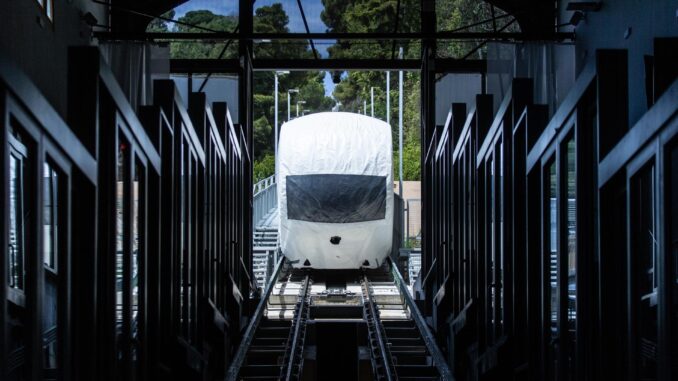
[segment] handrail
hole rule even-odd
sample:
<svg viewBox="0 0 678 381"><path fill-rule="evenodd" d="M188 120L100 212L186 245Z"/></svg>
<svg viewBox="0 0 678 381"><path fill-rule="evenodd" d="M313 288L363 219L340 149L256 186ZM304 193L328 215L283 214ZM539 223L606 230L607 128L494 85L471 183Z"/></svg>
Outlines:
<svg viewBox="0 0 678 381"><path fill-rule="evenodd" d="M413 319L421 333L428 350L432 357L435 365L441 375L441 380L453 381L454 378L436 342L435 338L430 331L424 319L411 296L399 271L398 270L396 265L388 257L391 267L391 271L395 281L400 289L401 293L404 297L406 303L410 310Z"/></svg>
<svg viewBox="0 0 678 381"><path fill-rule="evenodd" d="M258 182L253 187L253 223L256 228L272 210L277 207L277 185L275 181L275 174Z"/></svg>
<svg viewBox="0 0 678 381"><path fill-rule="evenodd" d="M253 186L253 192L254 196L264 191L276 183L275 178L275 174L261 180L255 184Z"/></svg>
<svg viewBox="0 0 678 381"><path fill-rule="evenodd" d="M243 338L226 375L226 380L231 381L236 381L239 371L246 356L247 351L252 341L257 327L265 309L267 304L268 298L271 293L276 282L274 280L278 277L285 257L281 257L277 264L269 282L265 289L250 322L243 336Z"/></svg>
<svg viewBox="0 0 678 381"><path fill-rule="evenodd" d="M423 279L421 283L422 288L425 288L425 285L437 261L437 256L433 261L426 275Z"/></svg>

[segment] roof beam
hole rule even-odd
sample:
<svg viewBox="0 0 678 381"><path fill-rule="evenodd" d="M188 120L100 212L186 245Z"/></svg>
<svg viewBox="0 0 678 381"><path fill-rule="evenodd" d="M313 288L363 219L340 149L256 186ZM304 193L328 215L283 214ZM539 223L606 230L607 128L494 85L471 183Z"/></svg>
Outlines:
<svg viewBox="0 0 678 381"><path fill-rule="evenodd" d="M431 39L436 40L498 40L521 41L557 41L574 40L574 33L562 32L529 33L517 32L474 32L441 31L433 33L407 32L396 33L380 32L356 33L253 33L248 35L243 33L217 32L152 33L146 32L142 33L128 32L94 32L94 37L103 40L135 40L139 41L160 40L195 40L218 41L234 39L259 40L279 41L294 40L374 40L378 41Z"/></svg>
<svg viewBox="0 0 678 381"><path fill-rule="evenodd" d="M253 59L254 71L288 70L295 71L330 70L394 70L417 71L421 69L421 61L417 59L390 60L385 59L260 59ZM237 74L241 68L238 59L170 59L170 73L208 73ZM485 60L434 59L434 72L439 73L485 73L487 65Z"/></svg>

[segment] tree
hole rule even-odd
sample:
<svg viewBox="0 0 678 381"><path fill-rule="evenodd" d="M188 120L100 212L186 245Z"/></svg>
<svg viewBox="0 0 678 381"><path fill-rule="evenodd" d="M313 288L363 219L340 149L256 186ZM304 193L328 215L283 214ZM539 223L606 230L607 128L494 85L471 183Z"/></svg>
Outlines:
<svg viewBox="0 0 678 381"><path fill-rule="evenodd" d="M160 33L169 32L171 27L174 25L170 25L170 22L163 20L166 19L174 19L175 15L176 14L174 10L171 10L161 15L164 19L156 18L152 20L147 27L146 32L153 32Z"/></svg>
<svg viewBox="0 0 678 381"><path fill-rule="evenodd" d="M504 31L509 32L518 32L520 29L517 23L512 23L513 17L506 17L506 12L496 7L493 9L491 4L485 1L469 0L441 0L436 2L436 7L437 29L441 31L447 31L456 30L462 28L466 31L473 32L487 32L494 31L495 27L499 30L505 27ZM479 46L479 42L475 41L447 41L438 43L437 51L438 55L444 57L462 58L469 54L476 58L486 58L486 46L482 46L474 52L472 51ZM501 16L501 19L497 19L494 23L491 21L482 23L484 21L491 20L494 10L495 17ZM463 28L473 24L478 24L468 28Z"/></svg>
<svg viewBox="0 0 678 381"><path fill-rule="evenodd" d="M325 8L321 16L330 31L347 33L376 31L381 32L391 32L395 31L397 0L354 0L350 1L338 0L322 0ZM375 117L385 119L386 111L386 96L390 97L391 111L390 109L393 144L396 160L398 147L398 127L397 123L398 107L397 99L398 93L398 74L391 75L391 94L386 94L385 90L386 84L384 72L350 72L335 88L333 95L342 105L342 110L356 112L364 107L365 100L369 107L371 100L370 88L375 86ZM419 73L406 73L404 80L405 95L403 116L404 134L404 172L403 176L405 180L415 180L420 178L419 136L420 130ZM332 58L391 58L393 46L392 40L368 44L341 40L328 49ZM420 19L419 0L401 0L398 32L414 32L420 30ZM402 41L397 45L403 47L405 57L419 57L420 44Z"/></svg>
<svg viewBox="0 0 678 381"><path fill-rule="evenodd" d="M275 159L273 154L268 153L259 160L255 161L253 171L254 183L258 182L269 177L275 173Z"/></svg>
<svg viewBox="0 0 678 381"><path fill-rule="evenodd" d="M217 31L232 32L238 23L237 16L227 16L215 14L208 10L197 10L188 12L178 20L183 24L177 24L174 30L178 32L205 32L205 30L187 25L192 25ZM181 41L170 43L170 54L172 58L217 58L221 55L222 58L232 58L237 57L238 51L237 44L231 43L228 47L223 55L220 54L228 42L207 42Z"/></svg>
<svg viewBox="0 0 678 381"><path fill-rule="evenodd" d="M254 151L259 153L259 155L266 152L270 152L271 145L273 136L272 135L272 128L265 116L263 116L253 121L253 141Z"/></svg>

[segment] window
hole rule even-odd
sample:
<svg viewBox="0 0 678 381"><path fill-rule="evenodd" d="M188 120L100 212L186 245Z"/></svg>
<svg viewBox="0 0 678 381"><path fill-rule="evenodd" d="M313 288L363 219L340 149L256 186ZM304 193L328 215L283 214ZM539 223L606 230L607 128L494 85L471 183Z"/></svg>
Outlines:
<svg viewBox="0 0 678 381"><path fill-rule="evenodd" d="M568 298L567 302L568 354L568 374L570 380L576 380L576 344L577 322L577 241L576 231L577 229L576 214L576 151L574 138L572 138L565 144L566 152L566 179L565 183L567 198L566 202L567 234L566 246L567 256L567 292Z"/></svg>
<svg viewBox="0 0 678 381"><path fill-rule="evenodd" d="M339 223L347 223L380 220L385 218L386 202L386 176L318 174L316 175L290 175L286 177L287 205L287 215L289 219L316 222Z"/></svg>
<svg viewBox="0 0 678 381"><path fill-rule="evenodd" d="M181 163L181 191L182 205L181 218L182 226L180 262L180 317L181 331L184 338L190 343L194 342L197 329L197 288L195 283L197 275L197 232L198 227L197 208L197 198L198 162L194 152L184 140L183 145Z"/></svg>
<svg viewBox="0 0 678 381"><path fill-rule="evenodd" d="M129 208L127 207L129 198L128 187L128 175L127 171L129 159L129 144L121 140L118 147L117 158L117 165L115 197L116 219L115 272L115 328L116 354L118 361L122 360L124 353L123 349L124 343L123 337L126 299L125 292L126 288L125 279L126 268L125 253L128 246L126 244L129 232L128 228Z"/></svg>
<svg viewBox="0 0 678 381"><path fill-rule="evenodd" d="M654 163L649 163L631 178L631 190L630 194L631 212L631 258L634 263L632 267L634 274L633 282L634 286L634 299L633 304L635 321L635 358L637 373L637 379L648 380L654 380L658 379L657 357L658 319L657 260L658 250L656 213L657 209L655 190L656 169Z"/></svg>
<svg viewBox="0 0 678 381"><path fill-rule="evenodd" d="M144 255L143 236L145 229L145 221L144 217L145 203L145 168L137 159L134 169L134 178L132 192L132 238L131 269L131 309L132 313L131 318L131 357L134 375L138 371L139 351L139 321L140 295L141 285L143 281L141 270L142 266L141 261Z"/></svg>
<svg viewBox="0 0 678 381"><path fill-rule="evenodd" d="M43 366L45 374L50 379L55 378L59 363L58 342L59 337L58 333L59 279L58 259L59 255L58 244L59 228L58 219L59 215L58 202L59 193L58 188L59 176L49 163L44 163L43 168L43 239L44 287L42 319L43 333Z"/></svg>
<svg viewBox="0 0 678 381"><path fill-rule="evenodd" d="M670 245L668 249L671 254L671 260L673 263L673 270L671 286L673 305L671 310L672 318L672 329L673 337L671 341L673 346L672 351L672 358L678 358L678 145L674 145L670 150L669 159L667 165L669 181L669 200L670 205L667 211L669 228L667 230L670 235ZM674 361L673 364L674 369L672 371L674 375L678 375L678 361Z"/></svg>
<svg viewBox="0 0 678 381"><path fill-rule="evenodd" d="M11 289L24 291L25 287L25 278L26 274L25 263L25 249L24 192L25 153L25 148L22 152L14 148L24 148L18 144L10 148L9 167L9 235L8 258L8 284Z"/></svg>
<svg viewBox="0 0 678 381"><path fill-rule="evenodd" d="M30 197L34 190L31 183L29 155L33 150L29 151L22 141L21 135L14 133L10 126L8 154L9 158L9 206L8 210L9 216L7 258L7 308L8 320L13 323L7 325L7 351L8 375L10 380L21 380L26 379L30 370L26 362L27 350L27 343L26 338L28 333L26 304L27 278L27 259L31 252L31 243L35 240L30 239L31 213Z"/></svg>
<svg viewBox="0 0 678 381"><path fill-rule="evenodd" d="M546 223L544 232L545 252L548 256L545 260L547 267L546 320L547 366L547 378L550 380L558 380L559 366L559 336L560 336L558 319L560 310L559 305L560 300L558 250L558 214L557 191L557 179L556 162L554 159L547 167L545 174L545 209L544 218Z"/></svg>
<svg viewBox="0 0 678 381"><path fill-rule="evenodd" d="M488 334L488 342L493 343L496 337L495 330L497 313L496 308L496 294L497 290L496 267L496 259L495 255L497 242L495 233L496 225L495 194L495 164L494 157L488 161L488 170L487 168L488 178L487 183L489 188L487 208L490 223L489 227L488 238L489 245L488 250L488 269L489 291L489 303L490 307L489 316L490 327Z"/></svg>
<svg viewBox="0 0 678 381"><path fill-rule="evenodd" d="M497 222L495 225L497 240L495 244L495 253L498 269L497 283L498 295L498 320L497 327L498 335L504 334L504 317L505 313L504 296L504 243L504 165L504 149L503 140L500 140L495 152L496 156L498 149L499 158L496 164L496 179L497 183L496 190L496 198L497 196L495 216Z"/></svg>
<svg viewBox="0 0 678 381"><path fill-rule="evenodd" d="M53 0L36 0L39 5L40 5L48 19L53 20Z"/></svg>

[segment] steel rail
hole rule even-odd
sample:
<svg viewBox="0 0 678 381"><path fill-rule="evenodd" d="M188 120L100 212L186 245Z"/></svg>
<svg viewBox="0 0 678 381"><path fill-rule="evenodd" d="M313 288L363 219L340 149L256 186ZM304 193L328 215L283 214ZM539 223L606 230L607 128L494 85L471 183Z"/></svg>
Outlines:
<svg viewBox="0 0 678 381"><path fill-rule="evenodd" d="M289 351L289 359L284 369L285 371L284 379L288 381L292 380L292 374L296 357L296 354L302 322L304 318L307 301L307 297L310 280L310 275L307 274L304 281L297 312L295 317L294 326L294 330L291 342L292 345ZM303 322L304 326L307 322Z"/></svg>
<svg viewBox="0 0 678 381"><path fill-rule="evenodd" d="M226 375L226 381L236 381L241 367L245 359L248 350L254 337L257 327L265 310L268 299L273 289L280 272L285 257L281 257L277 264L271 277L271 280L266 287L249 324L243 336L243 338L230 366Z"/></svg>
<svg viewBox="0 0 678 381"><path fill-rule="evenodd" d="M366 275L363 274L363 292L367 300L365 304L369 310L369 314L372 316L373 324L379 346L379 350L384 363L384 367L386 374L386 378L388 381L397 380L397 376L393 374L393 365L391 356L386 344L382 329L381 322L379 317L377 308L375 307L372 294L370 290L369 281ZM368 332L370 329L371 323L368 320Z"/></svg>
<svg viewBox="0 0 678 381"><path fill-rule="evenodd" d="M444 357L437 344L435 337L431 332L424 318L421 314L408 290L404 281L397 267L390 258L387 258L391 266L391 270L393 277L401 292L410 311L412 317L419 330L436 367L441 376L441 380L454 381L454 378L450 370Z"/></svg>

